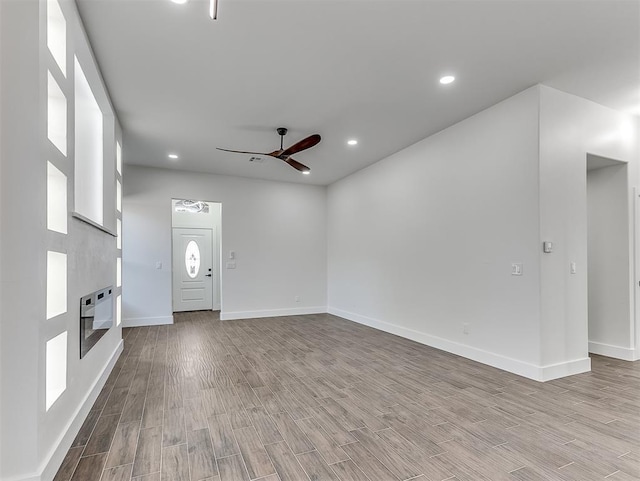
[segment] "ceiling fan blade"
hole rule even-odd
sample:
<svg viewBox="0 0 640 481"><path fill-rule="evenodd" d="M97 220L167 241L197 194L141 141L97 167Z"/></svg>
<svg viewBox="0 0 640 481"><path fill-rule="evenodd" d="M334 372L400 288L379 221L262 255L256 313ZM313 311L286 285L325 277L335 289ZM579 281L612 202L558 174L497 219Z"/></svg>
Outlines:
<svg viewBox="0 0 640 481"><path fill-rule="evenodd" d="M295 169L301 172L310 172L311 169L303 164L293 159L289 158L287 159L281 159Z"/></svg>
<svg viewBox="0 0 640 481"><path fill-rule="evenodd" d="M310 148L318 144L321 140L321 136L317 134L314 134L294 144L288 148L283 151L281 155L285 156L292 155L299 152Z"/></svg>
<svg viewBox="0 0 640 481"><path fill-rule="evenodd" d="M231 150L227 149L217 148L217 150L218 150L235 153L251 154L262 155L270 155L270 154L258 152L239 151L235 150Z"/></svg>

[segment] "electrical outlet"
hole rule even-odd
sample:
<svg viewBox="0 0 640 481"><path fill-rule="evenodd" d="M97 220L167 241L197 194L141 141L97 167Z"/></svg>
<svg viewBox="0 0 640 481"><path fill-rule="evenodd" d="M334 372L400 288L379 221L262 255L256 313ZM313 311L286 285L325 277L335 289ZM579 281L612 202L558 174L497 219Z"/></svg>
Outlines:
<svg viewBox="0 0 640 481"><path fill-rule="evenodd" d="M511 271L511 275L516 276L522 276L523 274L523 264L521 263L512 263L511 266L512 267Z"/></svg>
<svg viewBox="0 0 640 481"><path fill-rule="evenodd" d="M295 296L295 302L300 302L300 298L299 296Z"/></svg>
<svg viewBox="0 0 640 481"><path fill-rule="evenodd" d="M463 323L463 334L468 335L469 333L469 323Z"/></svg>

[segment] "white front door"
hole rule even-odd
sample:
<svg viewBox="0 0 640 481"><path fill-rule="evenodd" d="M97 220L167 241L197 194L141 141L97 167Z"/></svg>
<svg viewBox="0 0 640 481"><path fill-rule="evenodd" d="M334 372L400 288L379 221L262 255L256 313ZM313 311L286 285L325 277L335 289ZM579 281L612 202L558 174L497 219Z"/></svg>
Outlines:
<svg viewBox="0 0 640 481"><path fill-rule="evenodd" d="M212 310L213 279L212 264L212 231L208 229L184 229L174 228L173 233L173 312L204 310Z"/></svg>

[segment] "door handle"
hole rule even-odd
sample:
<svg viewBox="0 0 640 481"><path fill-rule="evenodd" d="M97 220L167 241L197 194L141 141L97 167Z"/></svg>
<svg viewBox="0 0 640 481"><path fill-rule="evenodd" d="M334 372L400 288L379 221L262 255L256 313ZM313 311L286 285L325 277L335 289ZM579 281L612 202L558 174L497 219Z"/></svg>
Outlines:
<svg viewBox="0 0 640 481"><path fill-rule="evenodd" d="M212 274L207 274L204 276L208 277L212 277Z"/></svg>

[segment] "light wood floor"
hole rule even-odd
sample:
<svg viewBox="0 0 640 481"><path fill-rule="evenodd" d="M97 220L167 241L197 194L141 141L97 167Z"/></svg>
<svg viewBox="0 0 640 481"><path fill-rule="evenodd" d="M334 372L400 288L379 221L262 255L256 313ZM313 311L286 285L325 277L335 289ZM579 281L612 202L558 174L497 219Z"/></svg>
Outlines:
<svg viewBox="0 0 640 481"><path fill-rule="evenodd" d="M640 480L640 364L593 356L593 372L546 383L538 383L329 315L319 315L221 322L211 313L179 314L175 325L124 329L125 348L54 481L202 481L250 480L275 481L341 480L346 481L531 480Z"/></svg>

